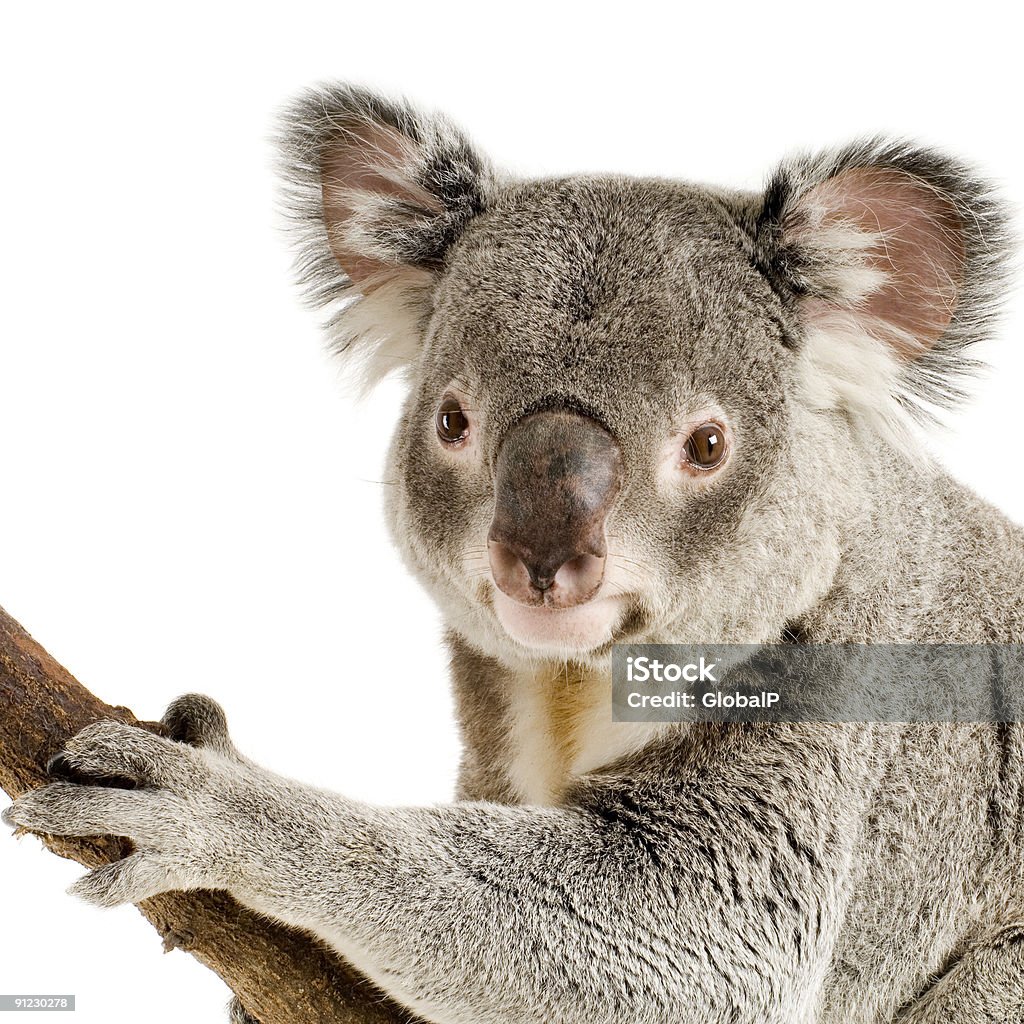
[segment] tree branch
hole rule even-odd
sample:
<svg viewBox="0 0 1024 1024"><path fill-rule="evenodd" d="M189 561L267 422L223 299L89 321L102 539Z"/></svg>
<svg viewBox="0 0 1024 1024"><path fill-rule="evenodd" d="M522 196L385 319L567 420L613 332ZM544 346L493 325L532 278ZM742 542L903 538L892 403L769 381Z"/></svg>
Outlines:
<svg viewBox="0 0 1024 1024"><path fill-rule="evenodd" d="M223 979L248 1013L263 1024L407 1024L412 1018L310 935L268 922L221 892L168 893L139 903L139 909L163 937L165 948L184 948ZM0 785L12 798L49 781L44 766L72 735L95 720L114 719L158 730L160 725L139 722L127 708L106 705L81 685L0 608L0 774ZM107 837L80 839L42 837L53 852L92 867L122 859L131 848L126 840Z"/></svg>

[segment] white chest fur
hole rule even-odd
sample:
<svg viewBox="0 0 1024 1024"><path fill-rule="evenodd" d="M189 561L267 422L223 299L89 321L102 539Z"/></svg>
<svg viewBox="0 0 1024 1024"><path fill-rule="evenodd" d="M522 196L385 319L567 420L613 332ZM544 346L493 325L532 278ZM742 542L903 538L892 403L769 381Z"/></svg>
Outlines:
<svg viewBox="0 0 1024 1024"><path fill-rule="evenodd" d="M611 670L589 668L570 662L548 662L517 674L510 697L510 751L509 777L524 804L555 805L560 803L566 788L574 779L641 747L665 726L657 724L615 722L612 718Z"/></svg>

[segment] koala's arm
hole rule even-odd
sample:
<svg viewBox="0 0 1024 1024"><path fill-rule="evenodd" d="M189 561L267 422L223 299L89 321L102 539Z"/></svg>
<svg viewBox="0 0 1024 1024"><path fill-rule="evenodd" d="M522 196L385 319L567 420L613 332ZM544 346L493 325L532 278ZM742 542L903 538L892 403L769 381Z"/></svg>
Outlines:
<svg viewBox="0 0 1024 1024"><path fill-rule="evenodd" d="M399 1002L441 1024L501 1022L723 1021L810 1020L813 997L844 904L847 821L863 805L857 790L869 762L854 732L834 733L842 749L795 743L785 750L757 742L730 752L730 772L696 772L678 801L668 800L655 777L626 775L582 785L572 806L547 808L468 803L431 808L393 809L368 806L273 775L239 756L227 739L222 716L213 703L190 698L168 712L172 729L203 745L198 748L110 722L94 725L70 741L63 763L79 774L126 777L144 787L128 790L59 783L20 798L7 813L8 821L43 833L127 835L137 844L132 857L89 874L74 887L79 894L105 905L138 900L168 889L222 888L253 908L319 935Z"/></svg>

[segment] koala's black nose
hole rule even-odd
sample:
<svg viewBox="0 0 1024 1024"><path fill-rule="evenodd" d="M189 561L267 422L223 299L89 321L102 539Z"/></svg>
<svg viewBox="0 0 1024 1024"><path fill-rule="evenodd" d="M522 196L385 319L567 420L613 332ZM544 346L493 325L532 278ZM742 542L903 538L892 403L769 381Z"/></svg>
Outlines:
<svg viewBox="0 0 1024 1024"><path fill-rule="evenodd" d="M606 555L605 520L621 487L623 472L620 448L607 430L593 419L569 411L549 411L531 414L515 424L504 438L495 465L496 510L488 538L491 570L496 586L519 603L568 608L594 597L604 577Z"/></svg>

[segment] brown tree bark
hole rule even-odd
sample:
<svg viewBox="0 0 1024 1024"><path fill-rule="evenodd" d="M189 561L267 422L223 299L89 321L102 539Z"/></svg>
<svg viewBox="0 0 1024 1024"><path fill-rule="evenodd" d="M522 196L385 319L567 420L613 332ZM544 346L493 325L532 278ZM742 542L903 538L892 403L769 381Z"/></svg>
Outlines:
<svg viewBox="0 0 1024 1024"><path fill-rule="evenodd" d="M222 892L170 893L139 903L139 909L163 937L165 948L184 948L223 979L248 1013L264 1024L403 1024L412 1018L310 935L266 922ZM48 781L44 765L69 737L93 721L111 718L159 730L159 725L139 722L127 708L107 706L80 684L0 608L0 787L14 798ZM123 858L130 848L128 841L111 837L83 839L43 837L51 851L93 867Z"/></svg>

